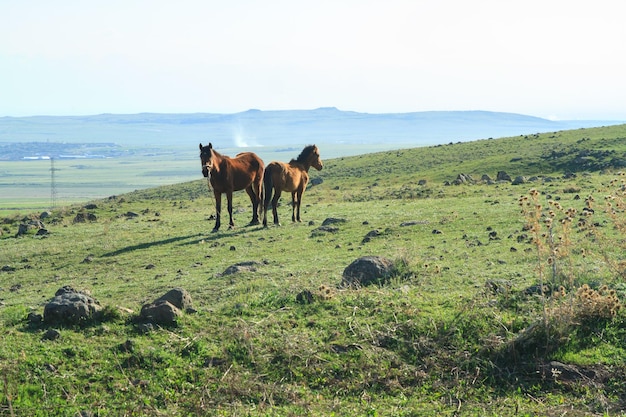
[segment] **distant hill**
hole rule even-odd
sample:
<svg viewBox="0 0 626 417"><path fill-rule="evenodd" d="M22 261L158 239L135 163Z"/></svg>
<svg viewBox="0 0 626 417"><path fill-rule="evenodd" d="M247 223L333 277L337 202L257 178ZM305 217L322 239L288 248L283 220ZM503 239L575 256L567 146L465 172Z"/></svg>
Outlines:
<svg viewBox="0 0 626 417"><path fill-rule="evenodd" d="M388 143L390 148L422 146L489 138L618 124L625 121L555 121L518 114L482 111L437 111L402 113L376 114L343 111L332 107L309 110L287 110L269 111L253 110L232 114L195 113L191 114L166 114L146 113L125 115L107 114L88 116L56 116L0 117L0 142L7 143L37 142L114 143L124 146L195 147L197 143L211 141L222 148L254 147L263 146L296 148L309 143L322 144L326 143L351 145Z"/></svg>

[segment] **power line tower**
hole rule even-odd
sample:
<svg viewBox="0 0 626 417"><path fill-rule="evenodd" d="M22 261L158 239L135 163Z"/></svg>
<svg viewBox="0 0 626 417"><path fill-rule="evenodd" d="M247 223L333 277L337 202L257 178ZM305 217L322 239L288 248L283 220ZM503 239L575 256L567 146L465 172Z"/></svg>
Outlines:
<svg viewBox="0 0 626 417"><path fill-rule="evenodd" d="M52 156L50 159L51 168L50 166L51 180L51 209L57 208L56 207L57 199L57 192L56 183L55 172L56 170L54 166L54 159Z"/></svg>

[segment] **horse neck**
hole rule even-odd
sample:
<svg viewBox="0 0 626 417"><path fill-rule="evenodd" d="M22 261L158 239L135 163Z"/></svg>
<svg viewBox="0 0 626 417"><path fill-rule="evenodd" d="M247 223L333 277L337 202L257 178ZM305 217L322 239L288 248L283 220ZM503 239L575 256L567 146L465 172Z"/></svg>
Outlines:
<svg viewBox="0 0 626 417"><path fill-rule="evenodd" d="M224 159L224 156L212 149L211 151L212 153L212 168L214 171L219 172L221 163Z"/></svg>
<svg viewBox="0 0 626 417"><path fill-rule="evenodd" d="M310 171L309 170L312 165L311 164L308 160L303 162L295 159L293 159L290 161L290 165L299 167L300 168L306 172Z"/></svg>

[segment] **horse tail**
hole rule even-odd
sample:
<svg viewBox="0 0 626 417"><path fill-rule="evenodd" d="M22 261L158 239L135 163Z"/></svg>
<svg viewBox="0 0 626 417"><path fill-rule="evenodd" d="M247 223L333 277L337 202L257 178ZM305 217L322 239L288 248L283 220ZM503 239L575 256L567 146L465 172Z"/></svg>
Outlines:
<svg viewBox="0 0 626 417"><path fill-rule="evenodd" d="M263 207L264 213L266 212L273 195L273 185L272 168L271 170L272 165L270 164L265 168L264 173L263 184L264 192L263 190L264 198L264 202Z"/></svg>

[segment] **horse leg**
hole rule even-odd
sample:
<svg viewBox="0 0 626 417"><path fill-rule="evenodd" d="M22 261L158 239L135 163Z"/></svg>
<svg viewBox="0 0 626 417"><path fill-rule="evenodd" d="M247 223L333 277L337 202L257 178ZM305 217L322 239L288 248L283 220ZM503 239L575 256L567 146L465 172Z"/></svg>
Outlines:
<svg viewBox="0 0 626 417"><path fill-rule="evenodd" d="M233 202L232 204L233 192L229 191L225 194L227 194L227 207L229 215L229 228L232 229L235 227L233 219Z"/></svg>
<svg viewBox="0 0 626 417"><path fill-rule="evenodd" d="M274 192L274 196L272 199L272 208L274 220L274 224L280 226L277 210L278 202L280 198L281 194L281 190L279 189L275 189Z"/></svg>
<svg viewBox="0 0 626 417"><path fill-rule="evenodd" d="M217 232L219 230L220 226L221 205L221 193L214 190L215 202L216 216L216 220L215 225L213 229L213 232Z"/></svg>
<svg viewBox="0 0 626 417"><path fill-rule="evenodd" d="M265 194L263 204L262 202L263 220L263 227L267 228L267 211L272 195L272 191L270 188L268 191L267 187L264 191Z"/></svg>
<svg viewBox="0 0 626 417"><path fill-rule="evenodd" d="M264 173L263 186L263 191L264 195L262 199L263 201L262 207L263 215L263 226L267 229L267 210L269 206L271 199L272 199L273 187L272 173L267 167Z"/></svg>
<svg viewBox="0 0 626 417"><path fill-rule="evenodd" d="M290 194L292 194L292 222L296 222L296 208L298 203L296 197L296 191L294 191Z"/></svg>
<svg viewBox="0 0 626 417"><path fill-rule="evenodd" d="M300 211L302 195L302 191L297 190L293 192L292 193L292 221L295 222L301 222Z"/></svg>
<svg viewBox="0 0 626 417"><path fill-rule="evenodd" d="M252 208L253 212L252 215L252 219L250 223L250 225L255 225L259 224L259 219L258 215L259 203L258 193L254 190L252 185L248 187L247 186L246 191L250 198L252 204Z"/></svg>

